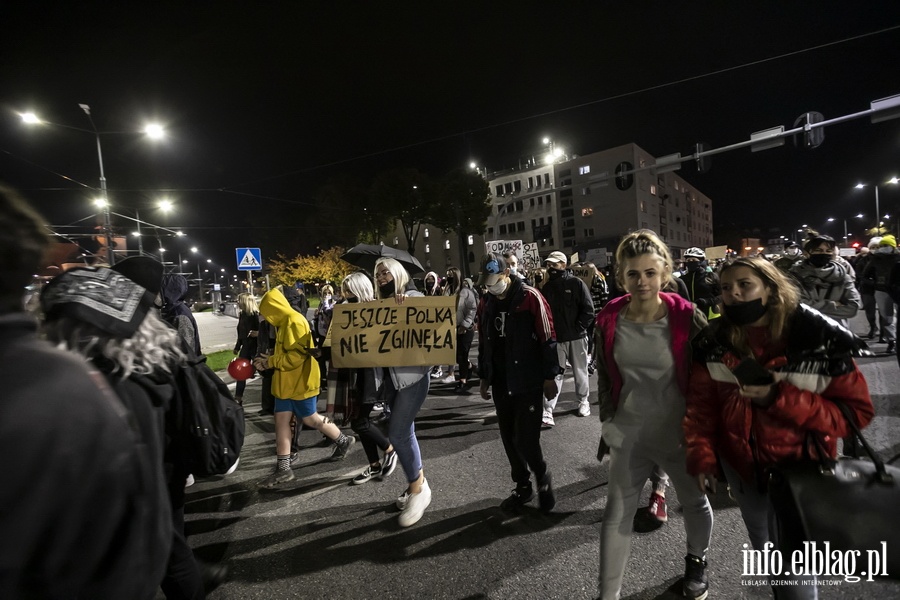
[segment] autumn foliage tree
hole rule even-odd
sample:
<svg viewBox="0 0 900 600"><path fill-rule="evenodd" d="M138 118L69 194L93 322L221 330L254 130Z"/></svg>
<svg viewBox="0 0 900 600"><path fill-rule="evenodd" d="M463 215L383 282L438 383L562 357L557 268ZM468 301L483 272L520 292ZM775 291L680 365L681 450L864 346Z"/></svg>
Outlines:
<svg viewBox="0 0 900 600"><path fill-rule="evenodd" d="M344 277L356 269L351 265L340 258L345 252L344 248L337 246L320 251L319 255L300 255L293 257L288 257L280 253L276 254L275 258L266 261L266 268L272 286L279 285L292 285L299 280L305 282L329 282L333 284L339 284Z"/></svg>

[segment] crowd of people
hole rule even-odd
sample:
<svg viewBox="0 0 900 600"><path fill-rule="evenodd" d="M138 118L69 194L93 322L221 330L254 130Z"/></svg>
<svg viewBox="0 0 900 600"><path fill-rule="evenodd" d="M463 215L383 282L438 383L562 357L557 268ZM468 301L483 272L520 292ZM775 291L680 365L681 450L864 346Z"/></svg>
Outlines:
<svg viewBox="0 0 900 600"><path fill-rule="evenodd" d="M823 436L826 452L836 454L835 440L850 433L835 401L845 402L862 428L875 416L866 383L854 360L867 346L846 325L861 307L867 312L870 340L879 335L891 353L897 348L893 306L900 297L900 258L893 235L877 238L850 262L837 255L834 239L814 234L801 247L788 243L779 259L732 257L712 266L701 248L688 248L678 262L655 232L641 229L624 236L605 271L553 250L539 267L523 270L515 254L486 253L474 282L456 268L424 274L421 291L402 262L382 256L370 272L360 271L322 288L320 305L309 320L305 295L292 286L272 288L259 299L242 293L234 354L251 361L261 376L261 414L275 418L274 469L256 485L278 491L295 478L301 427L315 428L333 448L331 460L344 460L359 437L366 463L350 484L391 477L398 464L407 481L395 498L400 528L419 523L433 499L415 423L435 379L465 396L476 379L481 398L493 403L514 490L499 505L504 511L518 511L536 497L539 510L550 513L556 504L549 459L541 446L541 430L552 427L565 372L572 372L578 416L589 417L594 404L602 422L596 458L609 462L609 487L600 533L600 598L618 599L627 570L638 500L649 478L653 488L644 516L666 522L666 487L673 486L684 513L685 540L683 596L700 600L708 596L707 559L715 519L706 493L725 481L740 509L753 549L779 542L778 518L768 501L764 469L803 457L809 431ZM196 322L184 302L187 282L147 257L130 258L113 267L73 268L51 280L40 296L41 323L23 309L23 294L47 241L41 218L11 190L0 189L0 249L4 258L0 280L0 326L8 339L2 351L32 374L13 379L0 410L0 452L19 457L0 493L0 528L14 544L0 542L0 597L152 598L160 587L167 598L202 598L225 574L196 560L184 537L184 497L193 474L171 438L173 371L201 350ZM402 305L409 297L452 296L456 309L456 364L335 368L330 359L332 313L338 304L385 301ZM750 360L765 376L762 381L744 382L733 369ZM815 598L815 585L782 588L780 597ZM58 447L82 460L55 460ZM247 385L239 381L234 399L241 404ZM597 376L597 395L591 398L590 376ZM39 377L37 370L55 372L54 378ZM34 468L52 460L54 469Z"/></svg>

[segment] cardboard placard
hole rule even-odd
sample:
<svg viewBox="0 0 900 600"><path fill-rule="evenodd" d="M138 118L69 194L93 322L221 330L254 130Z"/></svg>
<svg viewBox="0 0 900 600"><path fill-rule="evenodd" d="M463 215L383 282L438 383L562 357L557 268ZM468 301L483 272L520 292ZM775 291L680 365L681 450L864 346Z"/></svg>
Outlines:
<svg viewBox="0 0 900 600"><path fill-rule="evenodd" d="M541 266L541 261L537 242L530 243L524 243L522 246L522 256L517 255L525 270L537 268Z"/></svg>
<svg viewBox="0 0 900 600"><path fill-rule="evenodd" d="M345 303L334 306L331 331L332 360L336 368L419 366L456 363L456 296L438 297L408 297L399 305L393 298L362 303Z"/></svg>
<svg viewBox="0 0 900 600"><path fill-rule="evenodd" d="M514 253L521 261L523 253L523 244L522 240L494 240L485 242L485 253L497 253L501 254L508 253Z"/></svg>
<svg viewBox="0 0 900 600"><path fill-rule="evenodd" d="M590 290L595 274L595 270L588 267L579 266L581 267L575 267L569 268L573 276L577 277L583 281Z"/></svg>
<svg viewBox="0 0 900 600"><path fill-rule="evenodd" d="M726 257L727 249L727 245L722 245L720 246L706 247L705 252L708 261L720 259L724 259Z"/></svg>

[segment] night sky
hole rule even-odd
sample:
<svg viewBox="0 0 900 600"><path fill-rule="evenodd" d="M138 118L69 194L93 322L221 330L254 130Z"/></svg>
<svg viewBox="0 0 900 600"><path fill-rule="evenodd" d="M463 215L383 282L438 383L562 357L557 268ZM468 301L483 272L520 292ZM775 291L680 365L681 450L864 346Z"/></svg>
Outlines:
<svg viewBox="0 0 900 600"><path fill-rule="evenodd" d="M144 220L184 230L205 255L233 271L235 246L261 246L264 254L306 252L315 190L331 177L354 177L366 182L380 170L413 166L436 177L473 160L492 171L507 168L540 151L544 135L573 154L587 154L633 141L656 156L689 151L696 141L717 147L747 140L752 132L782 125L789 129L804 111L819 111L829 118L866 110L871 101L900 93L900 2L749 2L439 3L318 3L278 2L93 3L4 2L0 12L0 179L22 190L54 225L65 225L92 214L99 173L93 135L57 127L28 128L17 114L30 109L52 123L91 129L78 103L90 104L96 125L102 135L105 169L114 211L127 213L137 206ZM713 200L717 244L739 232L780 227L784 234L804 223L821 227L829 216L842 220L863 211L874 222L874 191L853 189L857 182L884 181L900 173L900 119L872 125L867 117L826 128L824 145L812 151L786 146L754 154L745 149L712 158L711 171L699 175L686 166L679 173ZM156 145L136 133L147 119L162 121L170 137ZM881 192L881 211L900 216L900 187L886 186ZM178 208L167 217L153 211L153 199L169 196ZM825 231L840 237L842 225Z"/></svg>

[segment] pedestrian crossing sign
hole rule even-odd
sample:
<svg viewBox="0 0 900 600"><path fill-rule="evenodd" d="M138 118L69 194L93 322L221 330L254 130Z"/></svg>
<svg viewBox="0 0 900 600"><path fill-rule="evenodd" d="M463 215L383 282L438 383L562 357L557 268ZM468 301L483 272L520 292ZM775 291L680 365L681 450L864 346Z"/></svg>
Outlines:
<svg viewBox="0 0 900 600"><path fill-rule="evenodd" d="M255 271L262 270L261 261L261 253L259 248L236 248L237 269L240 271Z"/></svg>

